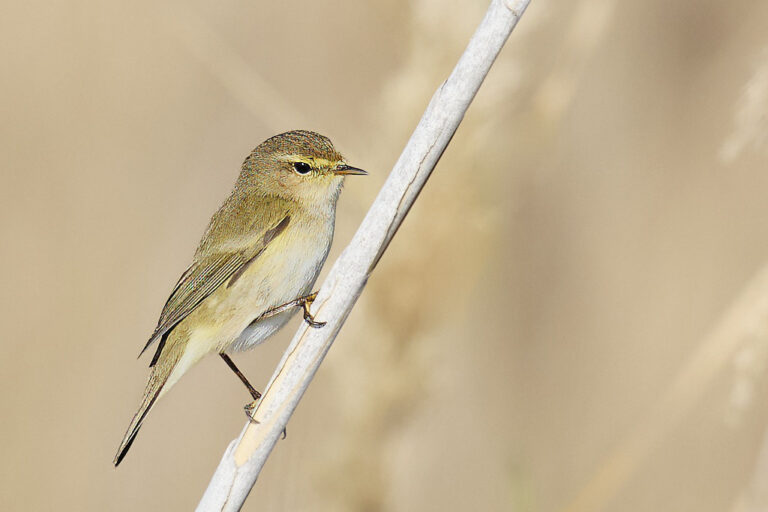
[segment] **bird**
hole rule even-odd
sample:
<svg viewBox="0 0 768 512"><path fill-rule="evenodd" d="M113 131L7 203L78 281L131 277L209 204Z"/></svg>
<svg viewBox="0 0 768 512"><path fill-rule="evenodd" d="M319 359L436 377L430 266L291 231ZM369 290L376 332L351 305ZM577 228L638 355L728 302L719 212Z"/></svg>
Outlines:
<svg viewBox="0 0 768 512"><path fill-rule="evenodd" d="M155 344L148 381L138 409L128 427L113 461L117 467L125 456L152 407L193 366L208 354L218 354L243 383L253 398L252 408L261 396L235 365L229 354L253 348L282 327L300 307L305 321L312 327L320 328L325 324L315 320L308 310L317 293L310 293L328 254L333 237L337 203L345 177L351 175L367 175L366 171L349 165L327 137L308 130L295 130L276 135L259 144L245 159L232 191L210 220L189 267L183 272L163 308L157 326L139 356Z"/></svg>

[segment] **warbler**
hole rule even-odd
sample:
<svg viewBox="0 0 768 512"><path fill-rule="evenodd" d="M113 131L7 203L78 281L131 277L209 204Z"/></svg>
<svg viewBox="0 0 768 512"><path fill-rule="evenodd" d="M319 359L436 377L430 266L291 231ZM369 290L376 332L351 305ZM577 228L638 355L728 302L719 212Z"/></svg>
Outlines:
<svg viewBox="0 0 768 512"><path fill-rule="evenodd" d="M213 216L197 248L192 263L182 275L164 306L157 326L141 353L156 344L155 352L150 364L151 371L141 403L129 426L113 461L116 466L122 461L152 406L196 363L207 354L217 353L245 384L255 401L261 397L226 354L248 349L262 342L286 323L299 306L303 308L305 320L313 327L323 327L309 314L309 307L316 294L310 293L329 252L334 232L336 205L346 175L367 175L363 170L349 166L327 137L313 132L300 130L283 133L268 139L255 148L245 160L232 192Z"/></svg>

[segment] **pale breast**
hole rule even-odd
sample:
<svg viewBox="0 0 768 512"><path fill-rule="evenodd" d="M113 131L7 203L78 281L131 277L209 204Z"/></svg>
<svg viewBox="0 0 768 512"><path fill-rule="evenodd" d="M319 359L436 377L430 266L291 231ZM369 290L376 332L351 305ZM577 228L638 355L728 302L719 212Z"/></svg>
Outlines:
<svg viewBox="0 0 768 512"><path fill-rule="evenodd" d="M301 296L310 294L330 248L333 232L333 221L320 223L311 219L288 227L283 234L272 242L258 258L229 289L230 294L216 307L225 316L230 316L230 327L224 338L229 340L228 350L245 350L263 341L283 326L299 308L293 309L272 317L252 323L255 318L268 309L292 301Z"/></svg>

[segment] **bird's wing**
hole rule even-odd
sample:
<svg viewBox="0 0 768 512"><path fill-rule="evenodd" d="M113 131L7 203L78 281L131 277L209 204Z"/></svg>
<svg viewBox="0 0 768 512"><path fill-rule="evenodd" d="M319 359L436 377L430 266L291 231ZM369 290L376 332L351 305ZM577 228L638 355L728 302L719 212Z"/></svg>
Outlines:
<svg viewBox="0 0 768 512"><path fill-rule="evenodd" d="M257 240L256 244L238 251L213 253L200 257L183 273L162 310L157 327L139 355L140 356L158 339L164 339L174 327L193 311L207 297L230 278L237 279L242 272L261 254L268 244L284 231L290 221L290 216L285 215L280 222L261 233ZM150 366L154 364L159 354L159 349L158 351Z"/></svg>

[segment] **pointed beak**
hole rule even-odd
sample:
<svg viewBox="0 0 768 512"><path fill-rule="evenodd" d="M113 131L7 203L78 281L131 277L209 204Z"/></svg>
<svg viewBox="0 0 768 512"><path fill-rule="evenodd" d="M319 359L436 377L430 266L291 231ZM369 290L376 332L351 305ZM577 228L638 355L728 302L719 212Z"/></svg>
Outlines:
<svg viewBox="0 0 768 512"><path fill-rule="evenodd" d="M367 175L367 172L361 169L344 164L342 164L334 169L333 172L336 175Z"/></svg>

